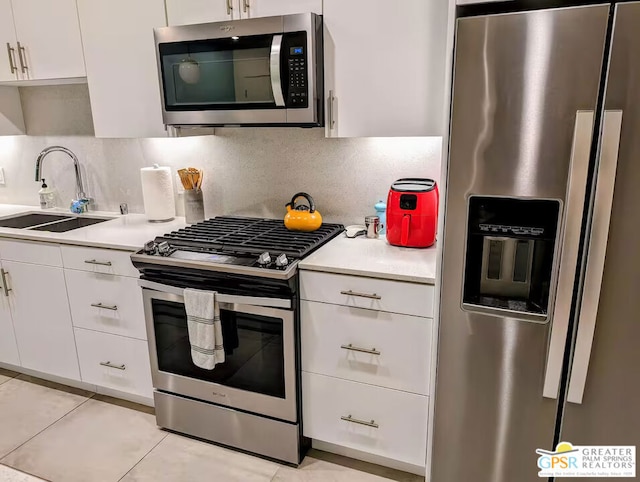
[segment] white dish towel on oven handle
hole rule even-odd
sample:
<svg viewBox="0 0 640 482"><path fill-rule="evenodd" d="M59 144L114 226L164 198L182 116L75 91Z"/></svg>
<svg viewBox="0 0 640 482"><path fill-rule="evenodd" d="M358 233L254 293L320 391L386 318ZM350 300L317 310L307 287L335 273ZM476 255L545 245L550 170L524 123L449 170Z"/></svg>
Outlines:
<svg viewBox="0 0 640 482"><path fill-rule="evenodd" d="M212 370L217 363L223 363L225 359L219 306L217 301L215 292L186 288L184 292L185 307L187 315L188 334L191 347L191 356L194 364L202 369Z"/></svg>

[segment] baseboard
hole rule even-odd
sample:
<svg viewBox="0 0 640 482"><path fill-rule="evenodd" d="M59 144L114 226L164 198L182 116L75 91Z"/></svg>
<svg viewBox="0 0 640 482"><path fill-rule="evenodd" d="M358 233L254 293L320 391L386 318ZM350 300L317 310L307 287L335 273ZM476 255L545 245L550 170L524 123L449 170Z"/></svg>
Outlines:
<svg viewBox="0 0 640 482"><path fill-rule="evenodd" d="M0 363L0 367L9 370L49 381L72 387L116 398L151 407L154 406L153 398L149 398L99 386L80 381L57 376L25 368L20 366L16 366L4 363Z"/></svg>
<svg viewBox="0 0 640 482"><path fill-rule="evenodd" d="M45 380L92 392L96 392L97 387L95 385L76 380L66 378L41 372L25 368L20 366L16 366L4 363L0 363L0 368L4 368L12 371L31 376Z"/></svg>
<svg viewBox="0 0 640 482"><path fill-rule="evenodd" d="M415 465L379 456L353 449L313 439L312 446L315 449L324 451L383 466L421 476L425 476L425 467Z"/></svg>
<svg viewBox="0 0 640 482"><path fill-rule="evenodd" d="M96 389L96 393L124 400L143 405L151 407L154 407L154 402L153 398L149 398L138 395L120 391L113 389L97 386Z"/></svg>

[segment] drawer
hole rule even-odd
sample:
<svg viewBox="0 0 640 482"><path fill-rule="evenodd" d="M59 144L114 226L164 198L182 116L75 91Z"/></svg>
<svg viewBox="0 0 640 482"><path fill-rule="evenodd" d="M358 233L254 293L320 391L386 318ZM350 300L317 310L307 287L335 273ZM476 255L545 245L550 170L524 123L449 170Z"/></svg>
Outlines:
<svg viewBox="0 0 640 482"><path fill-rule="evenodd" d="M302 372L303 430L305 436L322 441L423 467L425 466L427 434L428 397L339 379L311 373ZM357 420L374 426L376 427L356 423ZM352 421L343 420L350 417Z"/></svg>
<svg viewBox="0 0 640 482"><path fill-rule="evenodd" d="M61 246L62 256L65 268L101 273L134 277L139 277L139 272L132 264L130 258L131 252L123 251L94 248L71 246Z"/></svg>
<svg viewBox="0 0 640 482"><path fill-rule="evenodd" d="M306 371L426 395L429 389L432 323L431 319L307 301L301 301L302 369ZM374 353L363 352L358 349L367 350Z"/></svg>
<svg viewBox="0 0 640 482"><path fill-rule="evenodd" d="M300 285L301 299L356 307L433 318L434 286L403 282L311 271L300 271Z"/></svg>
<svg viewBox="0 0 640 482"><path fill-rule="evenodd" d="M73 322L74 326L104 332L147 340L141 288L138 285L138 280L134 278L71 270L65 270L65 275Z"/></svg>
<svg viewBox="0 0 640 482"><path fill-rule="evenodd" d="M88 383L145 397L152 398L153 392L147 342L143 341L79 328L74 328L82 381Z"/></svg>
<svg viewBox="0 0 640 482"><path fill-rule="evenodd" d="M20 241L0 240L0 255L4 260L15 261L34 264L57 267L62 267L63 264L59 245L55 244L36 242Z"/></svg>

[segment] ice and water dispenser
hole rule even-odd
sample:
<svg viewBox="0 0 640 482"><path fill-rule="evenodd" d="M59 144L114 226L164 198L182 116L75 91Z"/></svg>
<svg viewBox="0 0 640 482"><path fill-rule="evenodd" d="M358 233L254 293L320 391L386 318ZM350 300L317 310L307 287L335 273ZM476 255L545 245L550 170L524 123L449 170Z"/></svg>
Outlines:
<svg viewBox="0 0 640 482"><path fill-rule="evenodd" d="M560 201L551 200L471 196L469 200L463 305L466 309L486 312L496 310L514 312L515 318L520 314L538 321L545 321L547 317L560 213Z"/></svg>

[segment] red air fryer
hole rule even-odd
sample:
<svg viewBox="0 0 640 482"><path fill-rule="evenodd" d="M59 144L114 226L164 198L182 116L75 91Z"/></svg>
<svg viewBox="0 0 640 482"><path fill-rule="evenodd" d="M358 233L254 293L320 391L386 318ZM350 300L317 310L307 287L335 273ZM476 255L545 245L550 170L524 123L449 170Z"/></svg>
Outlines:
<svg viewBox="0 0 640 482"><path fill-rule="evenodd" d="M424 248L434 245L436 238L439 194L436 182L430 179L418 178L405 178L393 183L389 192L387 202L386 225L387 241L392 245L406 247Z"/></svg>

